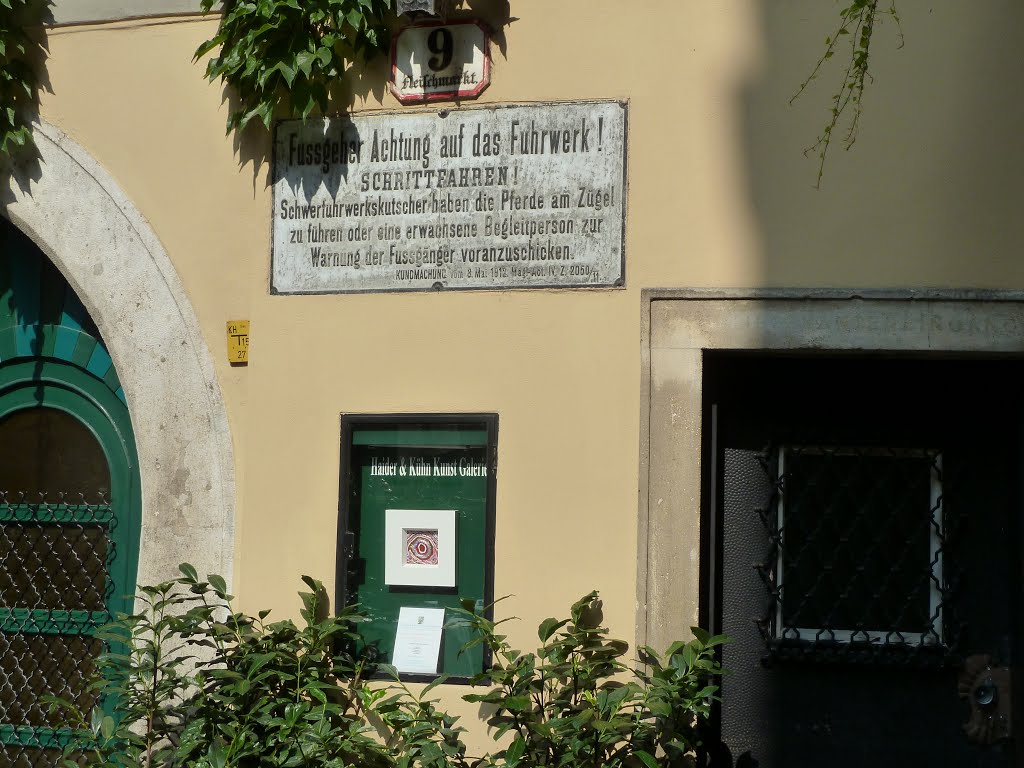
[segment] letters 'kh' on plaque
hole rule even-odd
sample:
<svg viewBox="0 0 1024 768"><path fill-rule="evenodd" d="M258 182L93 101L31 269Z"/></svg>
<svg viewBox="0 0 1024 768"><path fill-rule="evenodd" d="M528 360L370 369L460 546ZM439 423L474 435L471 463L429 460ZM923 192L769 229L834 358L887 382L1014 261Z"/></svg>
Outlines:
<svg viewBox="0 0 1024 768"><path fill-rule="evenodd" d="M624 284L624 228L626 204L626 105L612 100L514 106L494 106L412 113L373 113L330 119L281 122L276 131L274 157L272 292L283 294L480 289L618 287Z"/></svg>
<svg viewBox="0 0 1024 768"><path fill-rule="evenodd" d="M397 33L392 42L392 70L390 87L395 97L402 103L412 103L470 98L476 97L489 85L491 65L488 32L477 22L470 21L450 24L434 22L405 27Z"/></svg>
<svg viewBox="0 0 1024 768"><path fill-rule="evenodd" d="M229 362L234 365L243 365L248 363L249 336L250 320L233 320L226 323L228 358Z"/></svg>

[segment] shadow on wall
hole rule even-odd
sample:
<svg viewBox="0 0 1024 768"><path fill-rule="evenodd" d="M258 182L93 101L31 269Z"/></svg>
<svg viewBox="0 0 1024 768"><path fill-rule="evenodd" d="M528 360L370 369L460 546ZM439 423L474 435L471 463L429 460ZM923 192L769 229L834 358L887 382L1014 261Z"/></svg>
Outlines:
<svg viewBox="0 0 1024 768"><path fill-rule="evenodd" d="M388 96L390 57L385 51L366 64L354 66L350 71L351 76L338 83L338 87L330 92L331 114L342 114L365 107L376 107L378 102L386 108L396 107L397 103ZM489 26L492 37L492 57L498 52L505 59L508 55L505 28L517 19L511 16L509 0L456 0L452 13L448 15L449 19L479 19ZM233 135L234 149L241 166L252 165L254 192L261 180L265 188L273 184L269 174L263 173L265 165L269 163L272 153L273 135L257 120L252 120L242 132ZM225 87L222 98L233 112L237 108L237 100L231 91ZM394 24L393 33L408 22L402 17Z"/></svg>
<svg viewBox="0 0 1024 768"><path fill-rule="evenodd" d="M871 65L874 81L868 85L859 137L849 152L837 141L832 145L820 191L816 191L817 157L803 154L824 128L832 95L838 90L844 62L838 53L808 91L790 107L787 103L812 70L838 20L839 4L805 0L762 0L759 4L763 58L758 75L741 93L742 128L751 202L761 232L764 281L769 286L894 287L1024 287L1024 257L1017 251L1024 234L1024 143L1024 67L1018 44L1024 29L1024 7L1012 0L994 0L984 3L934 3L927 0L897 0L906 44L900 49L895 25L888 21L876 29Z"/></svg>

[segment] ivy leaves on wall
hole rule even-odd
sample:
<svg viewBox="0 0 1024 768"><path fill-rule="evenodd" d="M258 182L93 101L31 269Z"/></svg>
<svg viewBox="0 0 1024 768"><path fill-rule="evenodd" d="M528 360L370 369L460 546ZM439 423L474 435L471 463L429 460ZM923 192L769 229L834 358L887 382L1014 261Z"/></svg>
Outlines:
<svg viewBox="0 0 1024 768"><path fill-rule="evenodd" d="M836 133L842 133L841 141L845 149L849 149L856 141L863 105L862 101L866 84L870 82L869 61L873 36L877 25L888 17L896 23L899 45L904 43L895 0L850 0L849 4L841 9L839 24L825 40L825 49L807 79L803 82L789 103L800 97L817 77L825 65L838 52L842 53L843 78L836 93L832 96L828 120L816 141L807 150L807 154L816 154L819 160L817 187L821 184L826 158ZM845 130L839 127L845 118Z"/></svg>
<svg viewBox="0 0 1024 768"><path fill-rule="evenodd" d="M327 112L330 91L354 63L386 49L389 43L386 21L391 10L392 0L224 0L220 5L222 14L217 33L195 50L194 61L219 48L207 62L206 77L212 82L219 79L233 90L235 98L227 122L227 131L241 130L256 117L269 129L275 114L306 118L314 109ZM202 9L205 14L213 11L217 0L202 0Z"/></svg>
<svg viewBox="0 0 1024 768"><path fill-rule="evenodd" d="M41 24L41 15L48 3L31 0L0 0L0 155L11 155L20 150L32 147L32 138L29 123L31 114L35 111L38 93L38 79L33 60L41 58L46 54L43 46L26 31Z"/></svg>

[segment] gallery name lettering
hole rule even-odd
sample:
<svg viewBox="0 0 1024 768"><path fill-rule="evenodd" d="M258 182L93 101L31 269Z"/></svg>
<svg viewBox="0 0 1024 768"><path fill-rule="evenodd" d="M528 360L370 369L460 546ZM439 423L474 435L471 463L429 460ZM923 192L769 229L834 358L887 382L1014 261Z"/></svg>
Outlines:
<svg viewBox="0 0 1024 768"><path fill-rule="evenodd" d="M487 477L487 467L483 462L460 457L457 461L438 458L426 459L419 457L395 460L389 459L371 458L370 476L455 477Z"/></svg>

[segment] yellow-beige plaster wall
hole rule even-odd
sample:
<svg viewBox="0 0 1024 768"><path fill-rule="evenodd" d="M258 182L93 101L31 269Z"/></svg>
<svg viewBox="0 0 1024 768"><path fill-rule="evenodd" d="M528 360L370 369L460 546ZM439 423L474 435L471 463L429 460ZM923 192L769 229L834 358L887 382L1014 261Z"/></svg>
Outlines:
<svg viewBox="0 0 1024 768"><path fill-rule="evenodd" d="M629 101L626 288L299 296L269 295L271 197L266 163L269 134L250 129L239 144L223 132L227 111L220 86L207 83L191 54L216 28L215 21L189 17L51 28L47 34L49 87L40 112L97 158L151 222L188 292L217 365L235 445L238 511L234 584L242 608L294 615L300 573L321 577L333 592L339 477L339 417L341 413L494 412L499 414L495 595L516 595L498 611L523 617L511 636L520 647L530 645L535 624L593 588L601 591L614 635L632 639L635 626L642 289L660 287L1024 287L1020 180L1024 166L1019 138L1024 123L1017 46L1024 10L1010 2L935 5L918 0L903 2L903 49L891 24L879 30L861 132L852 151L833 145L821 189L816 191L817 161L801 152L820 132L834 83L824 75L792 107L787 103L819 55L837 9L815 0L724 0L712 4L669 0L515 0L508 20L498 2L482 1L475 9L502 32L486 104L605 98ZM225 321L251 319L250 364L230 368L225 355ZM353 99L353 110L398 106L381 88L387 70L381 60L365 72L370 95Z"/></svg>

